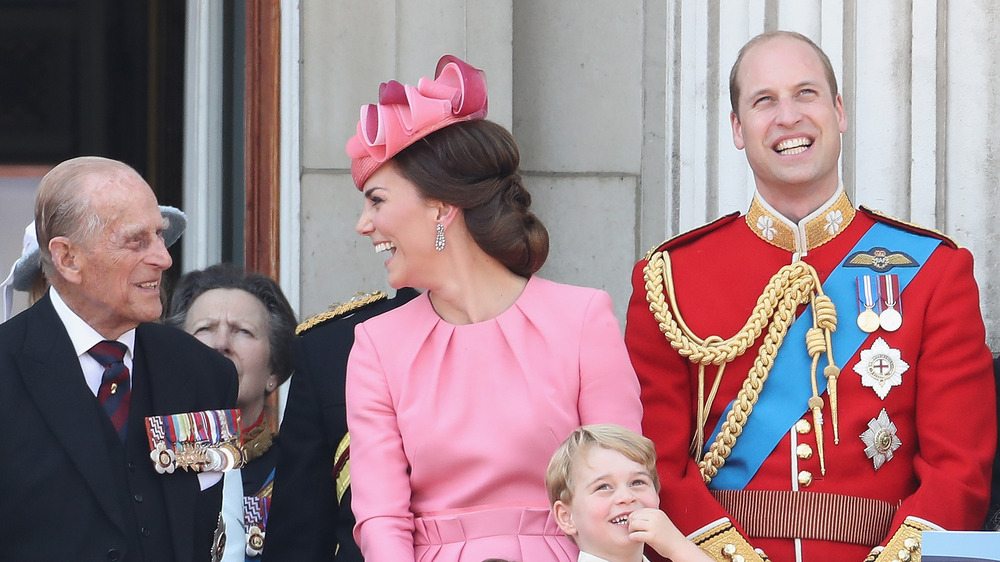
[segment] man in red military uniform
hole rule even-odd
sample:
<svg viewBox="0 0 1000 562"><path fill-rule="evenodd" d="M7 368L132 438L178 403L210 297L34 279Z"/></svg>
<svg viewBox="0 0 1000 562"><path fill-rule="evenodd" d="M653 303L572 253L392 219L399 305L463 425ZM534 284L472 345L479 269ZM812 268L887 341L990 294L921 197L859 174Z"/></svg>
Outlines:
<svg viewBox="0 0 1000 562"><path fill-rule="evenodd" d="M797 33L775 32L753 38L741 51L730 78L734 143L746 153L758 188L747 214L732 214L656 247L635 266L625 339L641 383L645 433L657 444L662 507L683 532L717 560L918 560L921 529L979 530L986 512L996 431L993 379L970 253L941 235L855 208L847 199L838 174L839 141L847 122L830 61L814 43Z"/></svg>

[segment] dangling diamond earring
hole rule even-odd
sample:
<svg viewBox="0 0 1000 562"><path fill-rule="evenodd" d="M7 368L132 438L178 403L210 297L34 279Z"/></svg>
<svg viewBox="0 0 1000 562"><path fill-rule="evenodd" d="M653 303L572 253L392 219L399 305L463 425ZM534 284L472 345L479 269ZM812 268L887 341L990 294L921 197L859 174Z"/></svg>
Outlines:
<svg viewBox="0 0 1000 562"><path fill-rule="evenodd" d="M437 223L436 228L435 245L435 249L438 251L442 251L445 247L444 225L440 223Z"/></svg>

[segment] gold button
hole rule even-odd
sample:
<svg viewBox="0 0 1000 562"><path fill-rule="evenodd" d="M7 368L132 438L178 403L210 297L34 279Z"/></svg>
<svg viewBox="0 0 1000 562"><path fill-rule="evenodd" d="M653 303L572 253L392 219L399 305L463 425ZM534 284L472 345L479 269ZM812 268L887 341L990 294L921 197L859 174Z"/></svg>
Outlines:
<svg viewBox="0 0 1000 562"><path fill-rule="evenodd" d="M911 537L904 540L904 547L911 551L911 552L919 549L919 540L915 538Z"/></svg>
<svg viewBox="0 0 1000 562"><path fill-rule="evenodd" d="M796 446L796 453L799 459L809 459L812 457L813 453L812 447L809 444L803 443Z"/></svg>
<svg viewBox="0 0 1000 562"><path fill-rule="evenodd" d="M811 427L810 422L804 419L801 419L796 422L795 427L796 432L800 434L806 434L811 431Z"/></svg>
<svg viewBox="0 0 1000 562"><path fill-rule="evenodd" d="M911 560L911 556L910 551L906 550L900 550L898 553L898 559L903 562L908 562Z"/></svg>
<svg viewBox="0 0 1000 562"><path fill-rule="evenodd" d="M745 558L741 555L737 554L732 557L732 562L745 562Z"/></svg>
<svg viewBox="0 0 1000 562"><path fill-rule="evenodd" d="M808 486L812 484L813 478L812 473L804 470L799 472L798 476L798 480L799 484L803 486Z"/></svg>

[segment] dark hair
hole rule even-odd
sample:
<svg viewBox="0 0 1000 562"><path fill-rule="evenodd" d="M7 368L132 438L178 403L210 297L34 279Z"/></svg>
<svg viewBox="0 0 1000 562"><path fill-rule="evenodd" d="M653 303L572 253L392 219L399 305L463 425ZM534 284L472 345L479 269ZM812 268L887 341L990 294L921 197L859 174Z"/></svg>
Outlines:
<svg viewBox="0 0 1000 562"><path fill-rule="evenodd" d="M773 38L780 37L785 37L802 41L811 47L817 55L823 67L831 92L831 97L835 99L838 93L838 86L836 76L830 60L823 50L814 42L806 36L796 32L783 30L777 30L763 33L756 36L746 43L741 49L731 70L729 79L730 97L732 111L739 120L738 104L740 93L740 85L738 79L739 69L745 56L753 47Z"/></svg>
<svg viewBox="0 0 1000 562"><path fill-rule="evenodd" d="M469 231L477 245L517 275L527 277L539 270L546 260L549 248L548 232L540 220L529 210L531 198L518 171L519 153L514 139L504 127L486 120L470 120L450 125L425 137L397 154L392 160L399 173L415 184L422 197L440 201L461 208Z"/></svg>
<svg viewBox="0 0 1000 562"><path fill-rule="evenodd" d="M164 321L169 325L183 329L190 307L197 298L209 290L218 289L238 289L246 292L257 298L264 306L268 313L270 360L270 367L282 383L292 374L293 364L294 333L297 325L296 319L290 305L277 283L269 277L259 273L248 273L243 268L230 264L217 264L202 270L189 272L181 277L173 293L168 313Z"/></svg>

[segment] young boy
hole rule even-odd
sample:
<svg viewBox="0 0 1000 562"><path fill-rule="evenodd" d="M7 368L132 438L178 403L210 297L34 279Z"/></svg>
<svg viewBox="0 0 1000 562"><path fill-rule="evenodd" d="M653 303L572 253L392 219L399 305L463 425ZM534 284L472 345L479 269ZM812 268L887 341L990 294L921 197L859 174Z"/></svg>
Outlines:
<svg viewBox="0 0 1000 562"><path fill-rule="evenodd" d="M578 562L644 562L643 548L646 543L660 554L676 562L699 561L711 562L711 558L683 536L666 515L658 509L660 485L655 468L655 448L650 440L618 425L600 424L580 427L565 440L553 455L547 470L545 482L554 519L565 534L575 541L580 550Z"/></svg>

